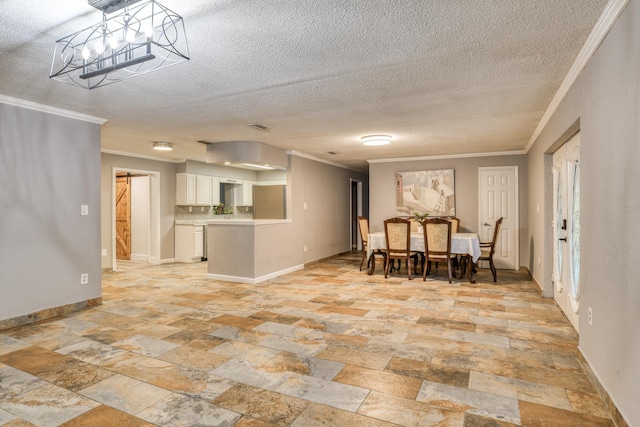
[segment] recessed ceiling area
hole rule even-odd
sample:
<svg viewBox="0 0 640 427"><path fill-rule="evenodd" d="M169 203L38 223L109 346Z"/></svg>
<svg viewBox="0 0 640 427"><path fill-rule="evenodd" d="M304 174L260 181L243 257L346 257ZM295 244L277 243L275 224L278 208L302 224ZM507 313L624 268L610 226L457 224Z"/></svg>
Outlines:
<svg viewBox="0 0 640 427"><path fill-rule="evenodd" d="M206 145L198 142L259 141L282 149L294 150L364 171L368 169L367 160L523 150L606 5L607 0L417 1L382 0L374 2L337 0L284 2L207 0L158 0L184 18L191 61L91 91L48 79L54 43L62 37L100 21L103 15L84 0L49 0L46 5L20 0L3 0L0 33L0 94L108 119L102 128L102 150L165 158L207 161ZM382 146L363 146L362 135L393 135L392 143ZM171 141L174 150L163 152L152 150L153 141ZM255 124L264 125L268 130L256 129Z"/></svg>

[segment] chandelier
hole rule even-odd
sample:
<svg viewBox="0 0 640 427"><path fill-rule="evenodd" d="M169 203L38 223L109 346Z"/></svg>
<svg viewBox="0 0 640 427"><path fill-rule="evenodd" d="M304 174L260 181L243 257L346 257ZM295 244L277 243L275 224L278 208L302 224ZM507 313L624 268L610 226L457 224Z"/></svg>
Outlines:
<svg viewBox="0 0 640 427"><path fill-rule="evenodd" d="M53 56L50 78L74 85L90 89L113 83L190 60L182 17L153 0L144 1L136 0L88 0L89 4L103 12L103 18L101 22L56 41ZM118 14L107 16L119 10Z"/></svg>

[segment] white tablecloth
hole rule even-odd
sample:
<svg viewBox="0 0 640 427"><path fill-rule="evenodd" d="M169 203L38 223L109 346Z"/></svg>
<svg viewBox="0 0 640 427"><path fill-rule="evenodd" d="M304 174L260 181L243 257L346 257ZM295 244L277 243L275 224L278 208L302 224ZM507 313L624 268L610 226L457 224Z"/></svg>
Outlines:
<svg viewBox="0 0 640 427"><path fill-rule="evenodd" d="M471 255L473 262L477 261L481 254L478 234L474 233L452 233L451 253L458 254L467 254ZM368 241L367 256L368 258L375 249L386 249L386 242L384 232L376 232L368 235ZM422 233L411 233L410 246L412 251L424 252L424 238Z"/></svg>

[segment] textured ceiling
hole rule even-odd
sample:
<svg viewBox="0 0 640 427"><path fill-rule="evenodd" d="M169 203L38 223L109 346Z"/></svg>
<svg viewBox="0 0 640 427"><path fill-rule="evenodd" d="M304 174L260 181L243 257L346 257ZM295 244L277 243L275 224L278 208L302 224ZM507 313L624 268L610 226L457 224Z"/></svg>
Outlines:
<svg viewBox="0 0 640 427"><path fill-rule="evenodd" d="M177 159L206 160L206 147L198 140L215 141L253 140L298 151L367 171L367 160L389 158L523 150L606 4L606 0L221 0L159 0L184 18L191 58L190 62L94 90L73 87L48 79L55 40L100 21L102 15L83 0L3 0L0 4L0 94L109 119L102 129L102 149ZM378 133L394 135L391 146L363 147L359 136ZM175 150L163 155L150 149L152 140L173 141ZM271 129L264 132L249 127L251 123L262 123Z"/></svg>

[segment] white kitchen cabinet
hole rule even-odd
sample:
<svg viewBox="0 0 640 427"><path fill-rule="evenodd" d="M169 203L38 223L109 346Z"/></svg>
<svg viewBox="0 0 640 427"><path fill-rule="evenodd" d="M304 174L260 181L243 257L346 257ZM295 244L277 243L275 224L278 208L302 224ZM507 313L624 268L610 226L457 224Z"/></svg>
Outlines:
<svg viewBox="0 0 640 427"><path fill-rule="evenodd" d="M213 185L214 177L187 173L178 173L176 176L176 205L188 205L211 206L213 203ZM218 199L219 201L219 192Z"/></svg>
<svg viewBox="0 0 640 427"><path fill-rule="evenodd" d="M218 177L211 177L211 205L218 205L220 202L220 178Z"/></svg>
<svg viewBox="0 0 640 427"><path fill-rule="evenodd" d="M203 239L204 235L204 226L194 226L194 258L202 257L204 253L204 243Z"/></svg>
<svg viewBox="0 0 640 427"><path fill-rule="evenodd" d="M200 225L175 225L175 260L178 262L200 262L204 252L204 226Z"/></svg>
<svg viewBox="0 0 640 427"><path fill-rule="evenodd" d="M196 175L196 205L206 205L210 206L212 203L212 177L208 176L200 175Z"/></svg>
<svg viewBox="0 0 640 427"><path fill-rule="evenodd" d="M255 185L255 181L244 180L242 186L242 205L245 206L253 206L253 185Z"/></svg>
<svg viewBox="0 0 640 427"><path fill-rule="evenodd" d="M270 180L266 181L260 181L256 182L256 185L262 186L275 185L286 185L286 180Z"/></svg>
<svg viewBox="0 0 640 427"><path fill-rule="evenodd" d="M196 174L178 173L176 176L176 205L196 205Z"/></svg>

